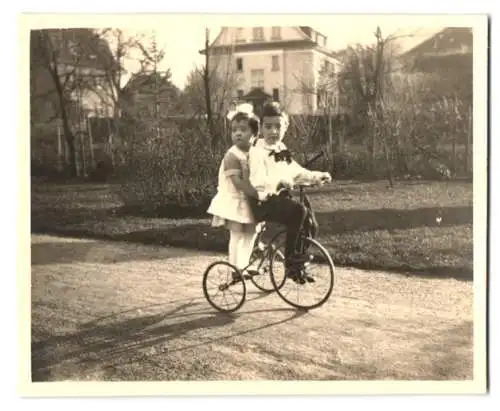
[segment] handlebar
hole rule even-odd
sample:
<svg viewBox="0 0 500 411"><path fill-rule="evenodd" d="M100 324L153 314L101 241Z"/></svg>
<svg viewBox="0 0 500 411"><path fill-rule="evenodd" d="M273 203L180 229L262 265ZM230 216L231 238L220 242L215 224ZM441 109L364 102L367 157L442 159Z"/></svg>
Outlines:
<svg viewBox="0 0 500 411"><path fill-rule="evenodd" d="M296 188L298 188L300 192L302 198L303 190L304 188L309 187L319 187L323 185L325 183L319 182L315 183L307 183L297 184ZM325 153L326 152L322 151L317 154L307 161L305 163L304 167L307 168L310 166L319 159L324 156ZM279 193L282 190L288 191L286 189L282 188L283 189L279 189Z"/></svg>
<svg viewBox="0 0 500 411"><path fill-rule="evenodd" d="M305 164L305 168L307 168L315 162L324 155L324 151L322 151L317 154L311 159L306 162Z"/></svg>

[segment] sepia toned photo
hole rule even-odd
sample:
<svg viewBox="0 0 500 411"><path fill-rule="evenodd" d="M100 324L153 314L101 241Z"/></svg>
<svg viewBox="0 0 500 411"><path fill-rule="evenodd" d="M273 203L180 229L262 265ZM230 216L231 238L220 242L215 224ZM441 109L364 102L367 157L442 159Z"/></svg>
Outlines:
<svg viewBox="0 0 500 411"><path fill-rule="evenodd" d="M24 15L19 33L26 58L22 93L26 103L24 131L29 184L30 257L21 291L24 298L22 382L27 395L65 395L59 383L71 384L67 392L99 395L177 392L222 393L382 393L439 392L482 393L486 392L486 121L487 21L485 16L353 15L297 16L208 16L160 14L150 17ZM183 388L167 384L190 383Z"/></svg>

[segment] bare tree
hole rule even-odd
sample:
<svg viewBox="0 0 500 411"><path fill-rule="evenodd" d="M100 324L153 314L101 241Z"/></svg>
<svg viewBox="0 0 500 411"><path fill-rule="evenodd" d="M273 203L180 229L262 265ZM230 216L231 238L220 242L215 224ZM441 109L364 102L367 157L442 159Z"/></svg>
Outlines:
<svg viewBox="0 0 500 411"><path fill-rule="evenodd" d="M209 34L207 29L205 43L205 64L191 71L189 75L184 89L182 95L184 110L189 113L194 117L205 117L207 121L207 126L212 148L223 142L222 139L225 121L225 112L233 98L233 94L238 85L238 80L234 68L232 47L224 47L220 50L214 50L210 47Z"/></svg>
<svg viewBox="0 0 500 411"><path fill-rule="evenodd" d="M152 79L153 90L148 89L145 93L154 94L153 105L156 134L159 133L160 114L159 109L161 102L159 96L163 93L160 89L165 83L164 78L170 78L170 70L162 71L157 68L165 56L165 51L158 47L154 32L152 38L147 39L145 33L128 34L125 30L118 28L104 28L95 32L101 43L107 43L109 47L96 47L94 51L103 69L103 75L94 77L94 90L99 97L102 105L109 108L112 113L114 127L109 136L109 143L113 159L113 152L120 147L122 161L124 161L124 154L131 152L132 135L124 133L124 118L139 119L138 108L129 94L128 83L139 76L148 83L145 87L149 87ZM139 67L136 72L130 73L126 66L132 59L139 63Z"/></svg>
<svg viewBox="0 0 500 411"><path fill-rule="evenodd" d="M113 126L109 133L108 140L112 163L115 164L114 153L118 142L126 148L127 142L123 135L123 126L122 122L123 114L131 109L126 105L127 101L124 97L124 89L126 82L126 76L129 74L126 68L126 61L132 58L133 54L138 48L139 39L137 37L126 35L122 29L116 28L106 28L96 31L96 36L102 41L109 45L108 49L101 47L96 47L94 51L100 64L103 68L103 75L94 78L94 90L100 99L100 104L112 112Z"/></svg>
<svg viewBox="0 0 500 411"><path fill-rule="evenodd" d="M332 157L334 145L332 116L334 115L333 106L336 100L335 98L338 93L337 74L334 63L327 60L319 67L312 67L313 81L310 75L311 67L307 67L306 73L295 73L295 83L299 86L294 90L287 90L287 96L294 95L302 96L303 104L303 113L292 115L293 128L298 135L299 143L302 151L306 151L307 144L326 144L327 152L327 160Z"/></svg>
<svg viewBox="0 0 500 411"><path fill-rule="evenodd" d="M207 121L208 125L209 132L211 137L212 147L214 147L217 141L217 135L214 126L213 119L212 106L210 84L210 51L209 30L210 29L206 28L205 35L205 64L203 68L203 79L205 100Z"/></svg>
<svg viewBox="0 0 500 411"><path fill-rule="evenodd" d="M375 33L375 43L367 46L358 45L348 47L344 54L343 69L339 77L339 86L341 95L350 106L351 115L356 122L370 132L365 135L365 143L369 156L369 172L374 173L377 140L381 143L386 163L387 177L391 186L393 186L393 180L388 137L382 126L384 122L384 92L391 87L392 75L394 71L395 53L394 41L402 37L408 37L412 35L398 36L394 34L384 38L379 26Z"/></svg>
<svg viewBox="0 0 500 411"><path fill-rule="evenodd" d="M53 36L58 34L51 30L33 30L31 33L31 43L30 47L31 59L31 64L48 73L52 82L43 95L36 95L35 89L31 91L35 94L31 98L43 98L55 92L54 119L59 118L62 124L64 136L68 146L69 166L69 171L71 176L78 176L78 169L76 155L75 135L72 130L70 121L72 102L71 96L77 85L75 79L78 74L81 53L70 53L54 42Z"/></svg>

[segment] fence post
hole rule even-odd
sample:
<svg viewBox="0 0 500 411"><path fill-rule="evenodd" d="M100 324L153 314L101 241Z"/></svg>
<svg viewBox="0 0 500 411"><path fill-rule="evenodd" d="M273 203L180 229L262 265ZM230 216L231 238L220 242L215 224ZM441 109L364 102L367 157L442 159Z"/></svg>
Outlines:
<svg viewBox="0 0 500 411"><path fill-rule="evenodd" d="M87 117L87 125L89 140L90 160L90 168L93 169L95 168L94 149L93 140L92 128L91 125L90 117Z"/></svg>
<svg viewBox="0 0 500 411"><path fill-rule="evenodd" d="M330 150L332 151L333 145L333 134L332 119L331 108L329 104L328 107L328 138ZM332 154L331 152L328 154Z"/></svg>
<svg viewBox="0 0 500 411"><path fill-rule="evenodd" d="M346 127L344 121L344 119L342 118L339 123L338 131L339 147L339 152L342 153L344 152L345 138Z"/></svg>
<svg viewBox="0 0 500 411"><path fill-rule="evenodd" d="M62 138L62 134L61 130L60 121L57 121L57 143L58 163L59 171L62 171L64 168L63 146Z"/></svg>
<svg viewBox="0 0 500 411"><path fill-rule="evenodd" d="M472 133L472 110L471 105L469 105L468 114L468 129L466 135L465 159L465 170L468 174L471 170L470 158L471 154L471 143Z"/></svg>
<svg viewBox="0 0 500 411"><path fill-rule="evenodd" d="M457 158L456 141L456 131L454 132L452 132L452 167L453 175L456 175L456 162Z"/></svg>

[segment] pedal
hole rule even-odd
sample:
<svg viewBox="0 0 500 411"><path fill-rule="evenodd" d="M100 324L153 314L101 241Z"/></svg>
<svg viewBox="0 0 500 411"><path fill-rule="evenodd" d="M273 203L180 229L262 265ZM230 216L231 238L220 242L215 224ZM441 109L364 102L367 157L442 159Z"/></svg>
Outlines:
<svg viewBox="0 0 500 411"><path fill-rule="evenodd" d="M248 272L243 274L243 279L248 280L249 280L253 277L259 274L257 271L251 270L253 271L248 271Z"/></svg>

